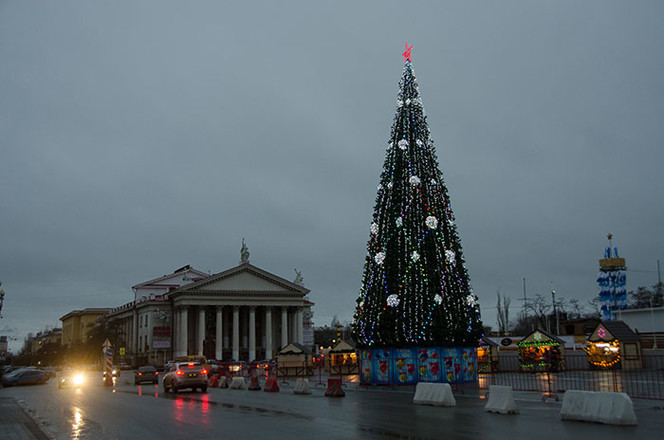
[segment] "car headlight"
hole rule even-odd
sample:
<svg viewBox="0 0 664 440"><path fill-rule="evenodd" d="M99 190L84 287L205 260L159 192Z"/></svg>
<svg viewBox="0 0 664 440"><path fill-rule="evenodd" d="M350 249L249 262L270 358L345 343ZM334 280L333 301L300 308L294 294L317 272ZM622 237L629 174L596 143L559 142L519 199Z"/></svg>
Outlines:
<svg viewBox="0 0 664 440"><path fill-rule="evenodd" d="M79 386L77 385L82 385L84 382L84 377L82 374L78 374L73 377L73 384Z"/></svg>

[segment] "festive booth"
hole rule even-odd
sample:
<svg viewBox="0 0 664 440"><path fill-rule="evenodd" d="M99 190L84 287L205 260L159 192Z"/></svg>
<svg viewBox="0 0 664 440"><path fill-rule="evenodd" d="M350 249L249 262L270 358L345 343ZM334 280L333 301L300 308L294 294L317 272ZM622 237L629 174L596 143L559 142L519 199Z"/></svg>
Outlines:
<svg viewBox="0 0 664 440"><path fill-rule="evenodd" d="M283 376L296 376L313 375L313 364L312 355L310 351L300 344L296 343L290 343L287 346L280 350L276 358L277 364L278 375Z"/></svg>
<svg viewBox="0 0 664 440"><path fill-rule="evenodd" d="M598 324L587 341L586 348L588 355L588 361L593 367L600 368L621 368L625 370L638 369L642 368L641 346L638 335L630 329L628 325L622 321L603 321Z"/></svg>
<svg viewBox="0 0 664 440"><path fill-rule="evenodd" d="M552 335L541 329L537 329L524 338L518 343L519 351L519 363L522 371L549 371L556 372L564 369L564 354L565 352L564 341Z"/></svg>
<svg viewBox="0 0 664 440"><path fill-rule="evenodd" d="M478 372L494 372L498 370L498 355L499 347L497 343L483 336L480 340L480 344L477 351Z"/></svg>
<svg viewBox="0 0 664 440"><path fill-rule="evenodd" d="M329 360L329 374L342 375L359 374L359 366L357 353L354 344L341 340L340 340L338 344L328 352Z"/></svg>

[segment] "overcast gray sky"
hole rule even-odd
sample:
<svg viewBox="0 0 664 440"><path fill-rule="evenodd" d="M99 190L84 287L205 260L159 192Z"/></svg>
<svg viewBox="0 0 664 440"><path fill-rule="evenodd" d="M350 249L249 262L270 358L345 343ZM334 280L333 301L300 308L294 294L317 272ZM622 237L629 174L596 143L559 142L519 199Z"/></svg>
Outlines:
<svg viewBox="0 0 664 440"><path fill-rule="evenodd" d="M393 120L405 40L414 45L413 64L455 216L473 288L480 299L485 324L495 325L496 291L512 297L513 316L520 306L525 276L529 295L550 294L552 283L558 295L586 302L597 295L596 274L609 231L628 265L628 289L657 282L657 259L664 259L663 147L664 129L664 1L370 1L196 2L139 1L91 2L53 2L0 1L0 275L6 295L0 332L18 340L9 345L16 350L27 333L59 325L59 318L73 309L117 306L132 300L131 286L188 264L212 274L238 265L242 236L247 240L252 264L291 280L300 269L313 301L316 325L329 324L333 316L350 322L359 288L376 191Z"/></svg>

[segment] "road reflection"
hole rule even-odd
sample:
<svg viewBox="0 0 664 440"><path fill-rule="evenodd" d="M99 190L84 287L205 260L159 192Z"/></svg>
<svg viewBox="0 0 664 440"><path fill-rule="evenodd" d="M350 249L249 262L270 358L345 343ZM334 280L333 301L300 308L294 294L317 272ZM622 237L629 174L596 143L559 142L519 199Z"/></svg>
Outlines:
<svg viewBox="0 0 664 440"><path fill-rule="evenodd" d="M70 439L77 439L81 438L84 428L84 423L82 411L77 407L73 407L73 416L71 424L72 430Z"/></svg>
<svg viewBox="0 0 664 440"><path fill-rule="evenodd" d="M175 404L173 410L173 418L177 421L190 423L195 420L196 422L204 425L208 425L211 423L210 416L210 402L208 394L202 394L196 398L181 396L174 396Z"/></svg>

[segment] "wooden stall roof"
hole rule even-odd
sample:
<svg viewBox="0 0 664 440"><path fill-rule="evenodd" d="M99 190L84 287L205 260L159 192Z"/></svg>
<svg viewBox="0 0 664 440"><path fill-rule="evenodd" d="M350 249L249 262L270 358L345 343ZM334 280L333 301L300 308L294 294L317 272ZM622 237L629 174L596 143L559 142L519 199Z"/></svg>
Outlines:
<svg viewBox="0 0 664 440"><path fill-rule="evenodd" d="M624 321L602 321L596 326L588 340L589 342L610 341L616 339L625 342L639 342L639 337Z"/></svg>
<svg viewBox="0 0 664 440"><path fill-rule="evenodd" d="M329 350L330 355L331 354L348 353L354 352L356 351L355 344L352 342L347 342L343 340L340 340L338 344L333 348Z"/></svg>
<svg viewBox="0 0 664 440"><path fill-rule="evenodd" d="M540 328L538 328L529 334L520 341L517 345L521 346L522 344L531 343L537 341L539 341L543 343L547 341L552 341L557 343L564 347L564 341Z"/></svg>
<svg viewBox="0 0 664 440"><path fill-rule="evenodd" d="M480 345L484 345L494 347L500 345L490 339L486 338L487 337L482 337L480 340Z"/></svg>
<svg viewBox="0 0 664 440"><path fill-rule="evenodd" d="M278 355L293 355L306 354L310 354L311 352L299 343L291 343L279 351Z"/></svg>

